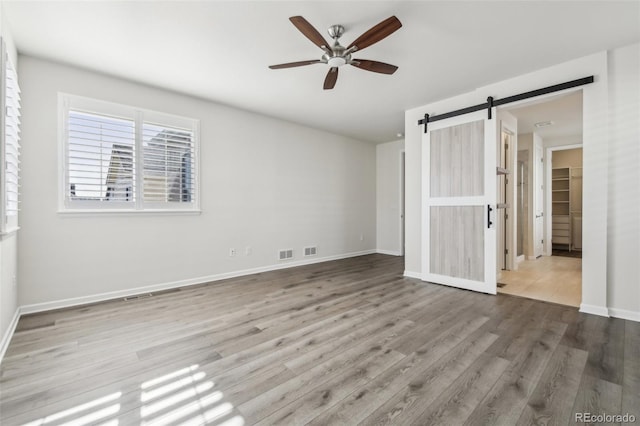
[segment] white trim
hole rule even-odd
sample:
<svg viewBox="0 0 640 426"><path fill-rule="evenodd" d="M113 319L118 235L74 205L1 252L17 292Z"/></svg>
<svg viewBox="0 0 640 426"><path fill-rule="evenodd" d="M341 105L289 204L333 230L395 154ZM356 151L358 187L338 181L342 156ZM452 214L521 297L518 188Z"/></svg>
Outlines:
<svg viewBox="0 0 640 426"><path fill-rule="evenodd" d="M506 210L507 215L507 219L505 220L504 239L506 243L504 248L508 250L505 261L505 268L508 270L518 270L517 251L517 214L518 206L516 205L517 195L517 154L518 150L517 129L517 119L503 107L498 109L498 115L500 122L497 136L499 139L500 146L502 146L502 133L505 132L510 136L510 145L507 150L506 164L506 168L511 171L511 177L506 177L505 201L508 206Z"/></svg>
<svg viewBox="0 0 640 426"><path fill-rule="evenodd" d="M613 308L609 308L608 310L611 317L614 317L622 319L631 321L640 322L640 311L632 311L623 309Z"/></svg>
<svg viewBox="0 0 640 426"><path fill-rule="evenodd" d="M399 235L400 237L399 256L403 256L405 253L405 227L406 213L405 209L406 197L406 155L404 147L399 153L399 168L400 172L399 189ZM404 145L404 139L403 141L403 147Z"/></svg>
<svg viewBox="0 0 640 426"><path fill-rule="evenodd" d="M3 336L0 342L0 364L4 356L11 340L15 332L18 322L20 318L23 313L21 307L17 307L13 317Z"/></svg>
<svg viewBox="0 0 640 426"><path fill-rule="evenodd" d="M65 308L99 302L131 296L144 293L163 291L165 290L202 284L215 281L288 268L343 259L376 253L375 249L349 253L318 258L308 259L280 264L276 264L249 269L217 274L195 278L147 286L132 288L124 290L111 292L41 303L26 305L20 308L21 314L28 314Z"/></svg>
<svg viewBox="0 0 640 426"><path fill-rule="evenodd" d="M418 279L422 280L422 274L418 272L413 271L409 271L405 270L404 272L404 276L406 277Z"/></svg>
<svg viewBox="0 0 640 426"><path fill-rule="evenodd" d="M585 304L584 303L580 305L579 312L596 315L600 316L609 317L609 309L606 308L608 307L602 306L591 305Z"/></svg>
<svg viewBox="0 0 640 426"><path fill-rule="evenodd" d="M403 255L401 251L388 250L380 249L376 249L376 253L381 254L395 256L401 256Z"/></svg>
<svg viewBox="0 0 640 426"><path fill-rule="evenodd" d="M19 231L20 227L13 227L9 229L4 231L0 231L0 240L2 240L17 233Z"/></svg>
<svg viewBox="0 0 640 426"><path fill-rule="evenodd" d="M104 209L100 210L96 209L72 209L68 210L58 210L57 213L62 216L84 217L109 215L110 216L133 216L156 215L200 215L203 211L199 209L145 209L141 210L129 209Z"/></svg>

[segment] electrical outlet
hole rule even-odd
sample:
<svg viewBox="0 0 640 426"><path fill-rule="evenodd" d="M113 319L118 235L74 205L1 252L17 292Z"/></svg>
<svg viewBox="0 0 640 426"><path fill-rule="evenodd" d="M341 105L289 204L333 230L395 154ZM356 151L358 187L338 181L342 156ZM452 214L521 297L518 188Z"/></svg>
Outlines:
<svg viewBox="0 0 640 426"><path fill-rule="evenodd" d="M248 246L245 249L245 255L248 256L252 254L252 247Z"/></svg>
<svg viewBox="0 0 640 426"><path fill-rule="evenodd" d="M231 257L235 257L237 253L235 248L230 248L229 251L229 256Z"/></svg>

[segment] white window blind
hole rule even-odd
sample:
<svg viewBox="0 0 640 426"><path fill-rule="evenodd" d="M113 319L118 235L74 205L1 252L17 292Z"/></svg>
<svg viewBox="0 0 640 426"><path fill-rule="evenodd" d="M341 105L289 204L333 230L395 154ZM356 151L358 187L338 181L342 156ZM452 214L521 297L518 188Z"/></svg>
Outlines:
<svg viewBox="0 0 640 426"><path fill-rule="evenodd" d="M64 95L61 102L65 118L63 139L65 163L63 209L99 210L119 209L132 210L197 210L197 121L129 107Z"/></svg>
<svg viewBox="0 0 640 426"><path fill-rule="evenodd" d="M143 136L144 186L143 194L145 203L178 203L195 201L195 166L194 162L195 154L194 138L193 131L189 129L183 129L144 122L142 131Z"/></svg>
<svg viewBox="0 0 640 426"><path fill-rule="evenodd" d="M135 177L134 173L135 121L120 118L74 110L70 110L68 116L68 140L67 173L68 182L67 193L67 201L126 202L134 202Z"/></svg>
<svg viewBox="0 0 640 426"><path fill-rule="evenodd" d="M3 98L4 120L2 144L2 150L3 161L2 168L4 184L2 188L3 202L3 217L2 231L6 232L17 228L18 224L19 199L20 159L20 92L17 74L4 48L3 44L2 53L4 61L3 71L4 79Z"/></svg>

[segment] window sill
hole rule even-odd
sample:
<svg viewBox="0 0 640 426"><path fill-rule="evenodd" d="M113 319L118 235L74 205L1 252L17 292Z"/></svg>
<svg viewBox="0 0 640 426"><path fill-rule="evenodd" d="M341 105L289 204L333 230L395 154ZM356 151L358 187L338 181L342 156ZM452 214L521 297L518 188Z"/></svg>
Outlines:
<svg viewBox="0 0 640 426"><path fill-rule="evenodd" d="M18 227L14 227L4 231L0 231L0 240L2 240L17 233L20 228Z"/></svg>
<svg viewBox="0 0 640 426"><path fill-rule="evenodd" d="M57 213L62 216L72 216L76 217L81 216L152 216L175 215L199 215L203 212L199 209L195 210L189 209L190 210L182 209L148 209L142 210L120 209L103 209L99 210L93 209L70 209L66 210L58 210Z"/></svg>

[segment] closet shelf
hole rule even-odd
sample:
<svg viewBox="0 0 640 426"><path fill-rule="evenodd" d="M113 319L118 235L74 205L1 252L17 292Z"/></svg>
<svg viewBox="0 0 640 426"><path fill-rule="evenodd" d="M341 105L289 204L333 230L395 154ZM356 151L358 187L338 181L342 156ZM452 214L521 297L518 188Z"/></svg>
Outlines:
<svg viewBox="0 0 640 426"><path fill-rule="evenodd" d="M581 203L581 187L574 180L581 171L571 167L552 168L552 174L551 191L553 194L552 201L552 244L566 247L570 251L574 248L581 247L581 233L574 223L575 214L573 213Z"/></svg>

